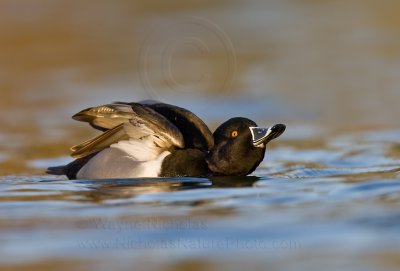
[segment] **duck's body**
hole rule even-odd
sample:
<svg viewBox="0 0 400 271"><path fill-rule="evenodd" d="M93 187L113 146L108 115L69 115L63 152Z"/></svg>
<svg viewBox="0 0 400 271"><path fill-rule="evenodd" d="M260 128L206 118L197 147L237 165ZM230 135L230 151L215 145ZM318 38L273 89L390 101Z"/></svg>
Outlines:
<svg viewBox="0 0 400 271"><path fill-rule="evenodd" d="M154 102L150 103L118 103L85 109L74 116L74 119L87 122L93 127L103 131L101 135L72 147L72 155L76 160L65 166L49 168L48 174L66 175L71 179L139 178L144 177L170 177L224 175L246 175L254 171L264 157L266 143L282 134L285 129L284 125L279 124L267 129L260 128L251 120L244 118L233 118L221 125L213 134L200 118L188 110L167 104Z"/></svg>

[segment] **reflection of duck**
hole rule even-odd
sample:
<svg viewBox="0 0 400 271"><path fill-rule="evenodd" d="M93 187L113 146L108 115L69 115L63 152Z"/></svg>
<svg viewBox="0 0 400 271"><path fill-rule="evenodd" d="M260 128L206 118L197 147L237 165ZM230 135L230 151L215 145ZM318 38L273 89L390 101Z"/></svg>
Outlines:
<svg viewBox="0 0 400 271"><path fill-rule="evenodd" d="M93 127L104 132L100 135L71 148L73 157L78 159L65 166L49 168L47 173L59 175L67 175L70 179L81 178L97 179L112 178L199 176L218 176L222 175L237 176L243 176L252 173L263 159L267 143L282 134L286 125L278 124L268 128L257 127L256 123L246 118L239 117L230 119L217 128L213 135L201 119L188 110L172 105L155 102L129 103L118 102L116 103L85 109L72 117L77 120L87 122Z"/></svg>
<svg viewBox="0 0 400 271"><path fill-rule="evenodd" d="M106 200L128 198L132 198L141 195L159 194L162 198L162 194L177 191L200 189L225 188L240 187L251 187L262 178L253 176L213 176L209 178L153 178L117 179L95 180L77 180L74 182L82 183L88 188L80 193L86 200L100 202ZM191 198L189 201L193 204L204 204L207 202L197 198ZM141 199L149 202L155 199L153 198ZM166 196L170 199L172 197Z"/></svg>
<svg viewBox="0 0 400 271"><path fill-rule="evenodd" d="M184 190L206 188L212 187L210 180L202 178L175 178L171 179L165 178L146 178L142 179L118 179L96 180L84 180L83 184L89 188L81 193L87 200L94 201L100 201L112 199L132 198L139 195L158 194L169 192ZM83 182L78 180L75 182Z"/></svg>

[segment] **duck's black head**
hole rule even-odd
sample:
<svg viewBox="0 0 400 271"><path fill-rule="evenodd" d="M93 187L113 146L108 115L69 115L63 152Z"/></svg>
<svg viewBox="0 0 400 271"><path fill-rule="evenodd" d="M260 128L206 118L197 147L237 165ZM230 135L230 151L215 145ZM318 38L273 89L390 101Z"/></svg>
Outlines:
<svg viewBox="0 0 400 271"><path fill-rule="evenodd" d="M264 158L266 144L273 139L279 137L286 129L285 125L281 124L277 124L268 128L263 128L257 127L256 123L249 119L238 117L230 119L218 127L214 134L214 138L215 144L209 153L206 159L209 168L215 175L240 176L247 175L254 171Z"/></svg>

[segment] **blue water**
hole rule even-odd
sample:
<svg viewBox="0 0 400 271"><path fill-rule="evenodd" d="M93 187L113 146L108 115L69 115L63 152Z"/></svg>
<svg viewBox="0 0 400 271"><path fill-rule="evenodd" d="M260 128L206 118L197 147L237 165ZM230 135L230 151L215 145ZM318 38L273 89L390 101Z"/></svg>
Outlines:
<svg viewBox="0 0 400 271"><path fill-rule="evenodd" d="M90 268L126 268L131 265L151 268L160 266L169 268L199 262L213 269L224 268L228 269L278 267L287 270L306 270L310 268L322 268L334 270L348 266L355 270L372 270L383 267L394 270L397 263L394 259L400 250L400 172L400 160L397 151L396 137L400 132L391 130L378 132L355 132L326 139L324 149L316 147L299 148L293 140L283 144L274 143L262 165L249 177L147 179L105 180L82 180L70 181L59 177L45 176L3 176L0 183L0 215L1 241L0 252L2 264L16 266L40 262L48 263L55 259L83 265ZM31 162L40 168L52 163L51 159Z"/></svg>

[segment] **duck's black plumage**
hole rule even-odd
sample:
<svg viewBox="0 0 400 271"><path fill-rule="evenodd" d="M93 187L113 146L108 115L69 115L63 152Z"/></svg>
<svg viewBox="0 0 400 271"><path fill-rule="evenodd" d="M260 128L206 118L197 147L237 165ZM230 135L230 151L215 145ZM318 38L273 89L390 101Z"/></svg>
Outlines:
<svg viewBox="0 0 400 271"><path fill-rule="evenodd" d="M184 138L185 144L185 148L191 148L198 149L204 151L210 151L214 144L214 139L212 133L204 122L194 114L188 110L175 106L169 104L161 103L155 103L147 105L151 108L168 119L172 123L180 130Z"/></svg>
<svg viewBox="0 0 400 271"><path fill-rule="evenodd" d="M131 103L118 102L86 109L73 116L76 120L87 122L95 128L104 132L100 135L71 148L73 157L78 159L65 166L47 169L49 174L66 175L69 179L84 178L118 178L151 177L204 176L220 175L239 176L247 175L254 171L264 158L266 144L271 140L281 135L285 131L285 126L281 124L268 128L260 128L251 120L240 117L230 119L217 128L213 135L204 122L189 110L172 105L156 102Z"/></svg>
<svg viewBox="0 0 400 271"><path fill-rule="evenodd" d="M200 177L204 177L208 176L212 174L205 160L207 153L198 149L186 149L182 150L177 150L173 152L165 158L162 164L161 168L160 177L169 177L173 176L176 177L193 176Z"/></svg>
<svg viewBox="0 0 400 271"><path fill-rule="evenodd" d="M212 152L207 155L206 160L212 172L221 175L227 175L242 176L251 173L260 164L264 157L265 152L265 148L262 148L253 146L252 134L249 127L257 127L256 123L246 118L232 118L218 127L214 133L215 147ZM237 131L238 136L234 137L231 136L232 131Z"/></svg>

